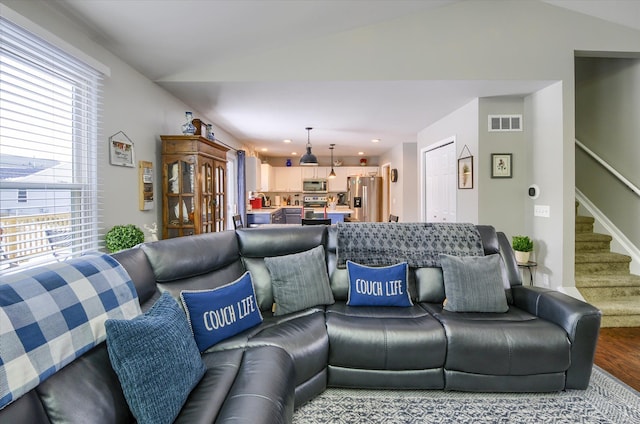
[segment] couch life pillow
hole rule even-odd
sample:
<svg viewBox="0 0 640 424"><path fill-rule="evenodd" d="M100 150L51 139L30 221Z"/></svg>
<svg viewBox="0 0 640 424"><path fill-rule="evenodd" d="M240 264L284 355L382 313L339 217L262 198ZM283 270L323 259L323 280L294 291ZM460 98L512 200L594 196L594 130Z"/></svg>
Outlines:
<svg viewBox="0 0 640 424"><path fill-rule="evenodd" d="M279 316L306 309L314 306L331 304L335 302L330 285L323 246L321 245L306 251L294 254L265 258L265 263L270 272L273 288L274 301L276 306L274 315Z"/></svg>
<svg viewBox="0 0 640 424"><path fill-rule="evenodd" d="M118 377L126 400L134 416L139 424L169 424L175 420L190 393L204 375L206 368L190 330L186 317L179 305L168 293L163 293L156 303L144 314L129 320L110 319L105 322L107 349L112 366Z"/></svg>
<svg viewBox="0 0 640 424"><path fill-rule="evenodd" d="M219 342L260 324L263 319L258 306L250 272L246 271L238 280L212 290L182 291L180 297L197 345L201 352Z"/></svg>
<svg viewBox="0 0 640 424"><path fill-rule="evenodd" d="M359 264L348 260L346 264L349 278L349 294L347 305L352 306L383 306L408 307L413 305L408 288L408 263L404 262L389 266L381 267L371 267Z"/></svg>
<svg viewBox="0 0 640 424"><path fill-rule="evenodd" d="M443 274L446 297L445 310L455 312L478 312L501 313L507 312L508 306L504 288L503 274L500 263L501 259L498 254L483 256L467 256L461 257L441 254L440 257Z"/></svg>

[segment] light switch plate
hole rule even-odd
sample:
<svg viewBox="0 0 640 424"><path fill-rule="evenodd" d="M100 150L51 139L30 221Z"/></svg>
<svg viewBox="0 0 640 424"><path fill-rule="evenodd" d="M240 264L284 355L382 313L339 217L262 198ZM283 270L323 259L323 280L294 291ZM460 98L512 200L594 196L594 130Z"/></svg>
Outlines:
<svg viewBox="0 0 640 424"><path fill-rule="evenodd" d="M546 205L534 205L534 216L540 217L544 217L549 218L550 216L550 206Z"/></svg>

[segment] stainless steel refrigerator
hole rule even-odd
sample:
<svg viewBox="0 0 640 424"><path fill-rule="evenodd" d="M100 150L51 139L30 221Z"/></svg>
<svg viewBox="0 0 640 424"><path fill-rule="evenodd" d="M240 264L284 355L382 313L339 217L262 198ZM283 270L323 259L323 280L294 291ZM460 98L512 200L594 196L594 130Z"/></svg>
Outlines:
<svg viewBox="0 0 640 424"><path fill-rule="evenodd" d="M347 178L348 199L350 209L354 211L351 215L351 221L358 222L382 222L382 177L362 176L352 176Z"/></svg>

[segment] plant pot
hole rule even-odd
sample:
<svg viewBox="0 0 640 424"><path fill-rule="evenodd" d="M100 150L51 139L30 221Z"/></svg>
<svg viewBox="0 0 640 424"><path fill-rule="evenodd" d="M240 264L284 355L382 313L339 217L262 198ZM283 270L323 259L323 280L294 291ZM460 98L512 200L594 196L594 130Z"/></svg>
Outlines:
<svg viewBox="0 0 640 424"><path fill-rule="evenodd" d="M532 252L529 252L515 251L515 255L517 263L524 264L528 263L529 262L530 254Z"/></svg>

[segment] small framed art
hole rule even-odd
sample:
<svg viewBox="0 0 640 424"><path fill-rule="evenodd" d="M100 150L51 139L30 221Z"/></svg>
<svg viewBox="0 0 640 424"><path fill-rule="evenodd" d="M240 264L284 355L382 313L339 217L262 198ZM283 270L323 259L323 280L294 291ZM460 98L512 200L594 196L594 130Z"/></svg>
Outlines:
<svg viewBox="0 0 640 424"><path fill-rule="evenodd" d="M496 154L491 154L491 178L512 178L512 154L508 153L500 153Z"/></svg>
<svg viewBox="0 0 640 424"><path fill-rule="evenodd" d="M109 152L110 164L117 166L134 167L134 143L121 131L109 137Z"/></svg>
<svg viewBox="0 0 640 424"><path fill-rule="evenodd" d="M460 158L458 160L458 189L473 189L473 156L466 157Z"/></svg>

